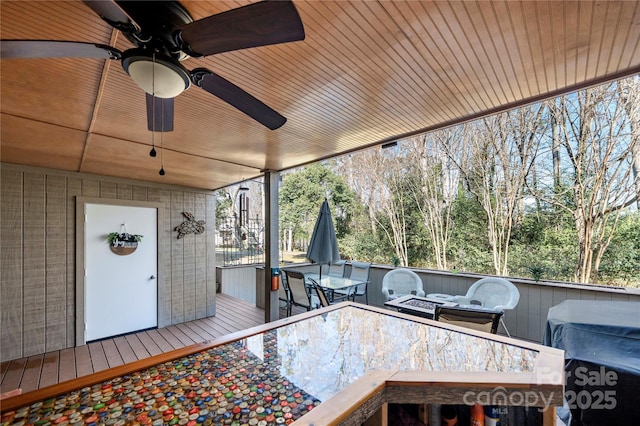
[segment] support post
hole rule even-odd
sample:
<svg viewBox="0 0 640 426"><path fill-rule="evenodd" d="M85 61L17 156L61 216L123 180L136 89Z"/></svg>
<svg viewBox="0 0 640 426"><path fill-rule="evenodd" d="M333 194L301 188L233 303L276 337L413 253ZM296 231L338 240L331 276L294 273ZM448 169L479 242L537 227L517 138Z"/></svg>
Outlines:
<svg viewBox="0 0 640 426"><path fill-rule="evenodd" d="M271 268L279 268L279 209L278 205L279 195L279 172L267 171L264 176L265 188L265 267L264 282L262 288L265 295L265 323L271 322L279 319L279 306L278 291L271 291Z"/></svg>

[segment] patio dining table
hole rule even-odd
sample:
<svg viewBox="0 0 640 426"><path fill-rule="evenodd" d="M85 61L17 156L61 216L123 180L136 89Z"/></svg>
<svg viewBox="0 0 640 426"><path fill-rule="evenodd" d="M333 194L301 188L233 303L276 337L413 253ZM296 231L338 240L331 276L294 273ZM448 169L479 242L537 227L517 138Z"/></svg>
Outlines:
<svg viewBox="0 0 640 426"><path fill-rule="evenodd" d="M311 284L311 280L325 290L328 294L329 298L333 301L336 290L341 290L341 293L348 294L350 295L352 288L355 292L355 288L359 285L364 283L363 281L353 280L349 278L326 275L321 277L320 274L314 273L305 273L305 282L309 285Z"/></svg>
<svg viewBox="0 0 640 426"><path fill-rule="evenodd" d="M309 284L311 279L320 286L327 290L342 290L351 288L364 283L363 281L353 280L349 278L342 277L328 276L328 275L320 277L320 275L316 273L305 273L305 281Z"/></svg>

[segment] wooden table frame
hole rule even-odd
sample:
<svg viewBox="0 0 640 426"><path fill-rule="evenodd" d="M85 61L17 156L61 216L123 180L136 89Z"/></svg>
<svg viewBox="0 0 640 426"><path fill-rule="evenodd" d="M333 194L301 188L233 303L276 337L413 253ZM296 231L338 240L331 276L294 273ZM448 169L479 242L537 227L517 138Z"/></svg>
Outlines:
<svg viewBox="0 0 640 426"><path fill-rule="evenodd" d="M294 425L352 425L361 424L371 418L368 424L386 425L386 403L403 403L466 404L465 397L469 392L487 392L496 398L502 396L510 402L510 395L532 392L539 397L535 406L545 406L544 425L552 425L555 420L555 406L562 405L564 386L564 352L545 346L441 323L426 319L381 308L350 302L343 302L338 304L290 317L169 352L22 394L2 401L2 412L8 411L130 373L261 333L348 306L354 307L423 323L433 326L484 338L539 352L532 372L509 373L491 372L408 371L371 371L296 421ZM511 403L507 405L526 405Z"/></svg>

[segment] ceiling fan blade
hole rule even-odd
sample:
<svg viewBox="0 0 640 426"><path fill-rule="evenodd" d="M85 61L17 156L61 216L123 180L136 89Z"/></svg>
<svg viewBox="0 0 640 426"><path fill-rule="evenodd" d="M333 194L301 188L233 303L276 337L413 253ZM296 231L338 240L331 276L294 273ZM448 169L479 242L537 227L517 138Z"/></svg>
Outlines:
<svg viewBox="0 0 640 426"><path fill-rule="evenodd" d="M146 93L147 118L148 124L148 130L154 132L169 132L174 130L173 124L174 122L174 98L158 98Z"/></svg>
<svg viewBox="0 0 640 426"><path fill-rule="evenodd" d="M286 122L286 118L265 104L234 84L220 76L204 68L199 68L191 71L191 78L193 83L210 93L228 103L265 126L272 130L279 128Z"/></svg>
<svg viewBox="0 0 640 426"><path fill-rule="evenodd" d="M105 59L120 59L122 52L112 47L105 45L89 43L69 41L37 40L2 40L0 44L0 57L5 59L18 58L46 58L79 57Z"/></svg>
<svg viewBox="0 0 640 426"><path fill-rule="evenodd" d="M136 22L113 0L84 0L83 2L99 16L113 27L126 33L140 33L140 28Z"/></svg>
<svg viewBox="0 0 640 426"><path fill-rule="evenodd" d="M177 40L183 44L182 50L193 56L205 56L223 52L247 48L302 40L305 36L303 25L297 10L291 1L261 1L201 19L178 28Z"/></svg>

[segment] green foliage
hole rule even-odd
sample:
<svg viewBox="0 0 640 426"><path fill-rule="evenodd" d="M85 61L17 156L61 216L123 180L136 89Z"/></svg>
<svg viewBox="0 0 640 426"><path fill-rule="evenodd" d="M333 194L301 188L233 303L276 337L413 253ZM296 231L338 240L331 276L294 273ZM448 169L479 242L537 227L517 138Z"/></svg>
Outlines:
<svg viewBox="0 0 640 426"><path fill-rule="evenodd" d="M339 240L339 244L342 257L347 258L384 264L389 262L386 256L389 252L384 249L386 246L385 242L380 240L377 235L371 232L364 232L360 233L352 233Z"/></svg>
<svg viewBox="0 0 640 426"><path fill-rule="evenodd" d="M529 214L524 216L523 220L519 224L514 227L512 238L512 243L519 243L525 245L532 245L541 244L539 243L545 239L545 231L550 224L543 215L537 214Z"/></svg>
<svg viewBox="0 0 640 426"><path fill-rule="evenodd" d="M321 203L326 195L330 202L342 257L392 265L399 260L382 229L391 227L388 218L379 211L375 233L366 211L369 207L361 204L353 191L349 190L342 178L332 171L328 164L317 164L285 176L280 193L280 207L281 227L293 226L295 238L302 246L310 237ZM566 210L560 213L544 205L538 210L535 205L528 208L522 215L514 228L510 246L509 275L541 280L573 281L578 257L577 239L572 218ZM486 214L476 199L461 186L453 205L452 217L454 223L447 254L451 271L493 274L493 264L488 240ZM602 260L598 282L620 285L633 285L640 280L640 213L633 213L621 218L615 235ZM434 262L429 257L431 243L412 198L408 197L410 182L408 177L395 188L394 197L403 197L406 209L405 216L410 266L434 268Z"/></svg>
<svg viewBox="0 0 640 426"><path fill-rule="evenodd" d="M113 233L109 233L107 238L110 245L113 245L118 239L120 234L117 232L111 232Z"/></svg>
<svg viewBox="0 0 640 426"><path fill-rule="evenodd" d="M560 214L549 211L541 211L531 210L514 229L510 247L510 269L511 275L531 278L537 281L541 279L551 279L567 281L573 280L577 259L576 233L572 226L571 219L568 214Z"/></svg>
<svg viewBox="0 0 640 426"><path fill-rule="evenodd" d="M280 229L293 229L294 240L298 242L298 247L304 248L304 243L309 241L321 205L326 197L329 201L337 237L341 239L350 232L350 225L353 214L359 207L354 193L346 184L343 178L339 176L329 168L328 163L317 163L294 172L284 175L280 192Z"/></svg>
<svg viewBox="0 0 640 426"><path fill-rule="evenodd" d="M405 227L398 232L405 238L409 267L436 267L431 237L420 213L420 198L413 195L424 189L425 180L432 181L442 174L451 177L432 192L435 199L459 181L458 191L452 205L451 226L446 255L450 270L494 274L494 255L488 236L508 242L508 257L504 259L510 275L542 280L575 281L580 259L588 259L578 242L600 230L615 231L596 272L596 264L591 262L591 276L583 275L582 279L608 284L640 286L640 213L626 210L617 224L592 203L606 201L606 212L633 201L634 182L628 170L632 127L627 113L613 114L621 109L617 87L622 81L605 87L589 89L554 100L526 107L521 111L513 112L454 130L455 138L436 132L432 133L433 141L446 140L441 151L430 145L423 152L404 148L402 140L394 150L367 157L379 175L375 181L382 182L372 198L369 187L350 189L331 162L315 164L285 176L280 194L280 229L292 229L301 246L308 242L322 199L329 198L343 257L393 265L399 260L389 237L392 223ZM505 200L495 195L489 200L497 218L506 211L510 221L488 221L487 213L477 198L487 186L496 191L507 191L518 196L523 193L527 199L514 198L514 211L505 209ZM514 166L527 155L535 155L535 161L520 180L507 181L509 166ZM489 232L491 223L514 223L510 233ZM433 156L442 161L431 168L416 167L427 158L421 155ZM587 250L595 250L609 234L605 231L602 237L593 238ZM637 96L640 89L636 77L626 85ZM523 149L525 140L537 142L533 154ZM597 186L599 179L611 180L611 185ZM361 205L360 199L373 200L371 205ZM502 137L506 144L497 146L494 142ZM391 212L383 210L381 205L394 207ZM400 220L390 221L389 214ZM599 178L597 171L607 172ZM493 243L504 250L504 245Z"/></svg>
<svg viewBox="0 0 640 426"><path fill-rule="evenodd" d="M537 282L543 277L545 271L544 267L538 265L534 265L529 267L529 271L533 279Z"/></svg>
<svg viewBox="0 0 640 426"><path fill-rule="evenodd" d="M404 230L406 235L407 245L407 255L409 265L423 267L429 265L427 257L432 251L427 247L430 243L421 215L419 211L413 191L420 183L419 177L409 171L395 186L395 191L393 195L395 199L395 203L403 208L404 216ZM392 255L388 263L392 263L394 255Z"/></svg>
<svg viewBox="0 0 640 426"><path fill-rule="evenodd" d="M489 246L486 228L486 215L478 201L460 187L452 208L452 219L454 224L447 255L451 269L455 269L459 272L464 271L468 272L493 273L492 260L489 251Z"/></svg>
<svg viewBox="0 0 640 426"><path fill-rule="evenodd" d="M224 222L226 218L230 217L232 214L232 199L227 189L222 189L215 192L216 199L216 212L215 210L216 218L216 223L220 224Z"/></svg>
<svg viewBox="0 0 640 426"><path fill-rule="evenodd" d="M636 212L621 218L616 232L607 251L605 251L599 273L600 280L604 282L619 285L628 285L635 282L637 286L640 281L640 213Z"/></svg>
<svg viewBox="0 0 640 426"><path fill-rule="evenodd" d="M131 242L141 242L143 235L137 234L133 234L114 232L108 234L107 238L110 245L115 245L116 241Z"/></svg>

